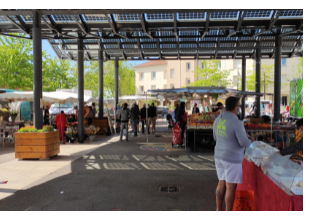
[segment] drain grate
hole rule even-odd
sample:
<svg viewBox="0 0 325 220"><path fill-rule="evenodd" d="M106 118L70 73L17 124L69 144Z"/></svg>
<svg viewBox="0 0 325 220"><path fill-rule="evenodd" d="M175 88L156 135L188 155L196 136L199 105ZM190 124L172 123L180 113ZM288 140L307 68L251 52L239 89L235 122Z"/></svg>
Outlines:
<svg viewBox="0 0 325 220"><path fill-rule="evenodd" d="M180 188L178 187L160 187L160 192L179 192Z"/></svg>
<svg viewBox="0 0 325 220"><path fill-rule="evenodd" d="M168 155L169 158L179 158L179 155Z"/></svg>

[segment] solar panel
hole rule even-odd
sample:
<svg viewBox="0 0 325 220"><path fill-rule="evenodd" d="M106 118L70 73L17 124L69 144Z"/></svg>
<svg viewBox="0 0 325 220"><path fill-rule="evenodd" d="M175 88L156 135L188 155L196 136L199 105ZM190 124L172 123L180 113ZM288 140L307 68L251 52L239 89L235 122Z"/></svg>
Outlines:
<svg viewBox="0 0 325 220"><path fill-rule="evenodd" d="M175 44L162 44L161 43L160 48L164 49L177 48L177 45Z"/></svg>
<svg viewBox="0 0 325 220"><path fill-rule="evenodd" d="M185 50L181 50L178 52L183 53L196 53L198 51L194 50L184 51Z"/></svg>
<svg viewBox="0 0 325 220"><path fill-rule="evenodd" d="M116 42L117 44L118 40L119 39L103 39L102 41L105 43L109 43Z"/></svg>
<svg viewBox="0 0 325 220"><path fill-rule="evenodd" d="M144 54L158 54L160 52L156 51L143 51Z"/></svg>
<svg viewBox="0 0 325 220"><path fill-rule="evenodd" d="M157 44L145 44L140 46L142 47L140 48L149 49L157 49Z"/></svg>
<svg viewBox="0 0 325 220"><path fill-rule="evenodd" d="M218 45L215 43L200 43L200 47L215 47Z"/></svg>
<svg viewBox="0 0 325 220"><path fill-rule="evenodd" d="M197 38L180 38L179 41L182 42L193 41L197 41Z"/></svg>
<svg viewBox="0 0 325 220"><path fill-rule="evenodd" d="M296 42L295 42L285 41L287 42L282 42L282 46L287 46L285 47L291 46L295 46L296 44Z"/></svg>
<svg viewBox="0 0 325 220"><path fill-rule="evenodd" d="M87 14L83 15L84 20L88 22L108 21L106 16L105 15L97 14Z"/></svg>
<svg viewBox="0 0 325 220"><path fill-rule="evenodd" d="M205 20L206 18L206 13L204 12L191 12L187 13L177 13L177 19L180 20Z"/></svg>
<svg viewBox="0 0 325 220"><path fill-rule="evenodd" d="M0 16L0 23L10 23L10 20L5 16Z"/></svg>
<svg viewBox="0 0 325 220"><path fill-rule="evenodd" d="M157 42L157 40L156 39L144 38L140 38L140 42Z"/></svg>
<svg viewBox="0 0 325 220"><path fill-rule="evenodd" d="M275 45L275 42L260 42L260 46L265 47L270 47Z"/></svg>
<svg viewBox="0 0 325 220"><path fill-rule="evenodd" d="M180 43L179 48L197 48L197 44L181 44Z"/></svg>
<svg viewBox="0 0 325 220"><path fill-rule="evenodd" d="M163 54L168 54L166 53L171 54L177 54L177 51L162 51Z"/></svg>
<svg viewBox="0 0 325 220"><path fill-rule="evenodd" d="M246 11L245 18L243 19L250 18L270 18L272 14L273 11L271 10L255 10L253 11Z"/></svg>
<svg viewBox="0 0 325 220"><path fill-rule="evenodd" d="M191 31L179 31L179 35L182 36L199 36L199 34L198 30L193 30Z"/></svg>
<svg viewBox="0 0 325 220"><path fill-rule="evenodd" d="M114 14L115 21L140 21L140 18L138 14Z"/></svg>
<svg viewBox="0 0 325 220"><path fill-rule="evenodd" d="M51 15L54 21L57 22L75 22L75 21L71 15Z"/></svg>
<svg viewBox="0 0 325 220"><path fill-rule="evenodd" d="M235 47L236 45L236 43L222 43L221 42L220 47Z"/></svg>
<svg viewBox="0 0 325 220"><path fill-rule="evenodd" d="M235 37L221 37L220 40L223 41L235 41L238 39Z"/></svg>
<svg viewBox="0 0 325 220"><path fill-rule="evenodd" d="M122 45L123 48L128 49L136 49L139 47L136 45L132 44L128 44L126 45Z"/></svg>
<svg viewBox="0 0 325 220"><path fill-rule="evenodd" d="M261 49L261 52L273 52L273 49Z"/></svg>
<svg viewBox="0 0 325 220"><path fill-rule="evenodd" d="M280 18L283 17L302 17L303 15L303 10L283 10L281 15Z"/></svg>
<svg viewBox="0 0 325 220"><path fill-rule="evenodd" d="M199 38L199 41L215 41L218 39L215 37L206 37L202 38Z"/></svg>
<svg viewBox="0 0 325 220"><path fill-rule="evenodd" d="M103 46L107 49L118 49L119 47L119 46L114 44L108 44L110 45L105 45Z"/></svg>
<svg viewBox="0 0 325 220"><path fill-rule="evenodd" d="M28 15L26 16L21 16L24 21L24 22L29 23L33 22L33 15Z"/></svg>
<svg viewBox="0 0 325 220"><path fill-rule="evenodd" d="M145 17L147 21L153 21L170 20L174 20L174 14L172 13L148 13L144 15L146 16Z"/></svg>
<svg viewBox="0 0 325 220"><path fill-rule="evenodd" d="M215 50L199 50L198 53L211 53L215 54Z"/></svg>
<svg viewBox="0 0 325 220"><path fill-rule="evenodd" d="M211 13L210 18L210 20L221 19L237 19L239 14L239 11L227 11L225 12L215 12Z"/></svg>

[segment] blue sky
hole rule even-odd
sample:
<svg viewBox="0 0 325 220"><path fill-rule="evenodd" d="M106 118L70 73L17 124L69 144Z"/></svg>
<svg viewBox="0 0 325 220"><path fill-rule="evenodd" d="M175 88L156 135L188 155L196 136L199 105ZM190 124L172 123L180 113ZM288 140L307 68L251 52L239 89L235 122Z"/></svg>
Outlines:
<svg viewBox="0 0 325 220"><path fill-rule="evenodd" d="M54 57L58 57L57 56L52 48L50 44L47 40L42 40L42 50L46 50L47 55L48 54L50 54ZM145 62L148 62L146 61L126 61L132 64L133 65L137 65L141 64Z"/></svg>

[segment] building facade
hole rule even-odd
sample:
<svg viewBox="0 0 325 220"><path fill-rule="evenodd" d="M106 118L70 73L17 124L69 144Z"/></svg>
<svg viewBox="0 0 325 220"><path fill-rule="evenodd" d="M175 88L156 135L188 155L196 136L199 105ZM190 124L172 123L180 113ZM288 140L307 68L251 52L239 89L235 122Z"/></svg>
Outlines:
<svg viewBox="0 0 325 220"><path fill-rule="evenodd" d="M155 61L151 61L135 66L136 84L136 94L140 94L150 89L165 89L186 87L190 83L196 81L195 72L196 68L204 68L203 61L201 60L159 60ZM281 92L281 96L286 98L289 102L289 81L297 76L295 68L299 62L300 57L295 57L293 58L282 58L281 81L282 85ZM235 59L233 60L221 60L219 66L219 70L231 70L228 79L231 84L228 88L238 89L239 87L238 83L242 78L242 59ZM255 71L255 59L246 59L246 76ZM274 65L274 59L262 59L262 64ZM271 86L266 89L266 93L273 93L275 87ZM265 100L272 100L272 96L266 96ZM261 72L261 82L264 78ZM260 92L264 92L262 88ZM264 96L260 99L264 100Z"/></svg>

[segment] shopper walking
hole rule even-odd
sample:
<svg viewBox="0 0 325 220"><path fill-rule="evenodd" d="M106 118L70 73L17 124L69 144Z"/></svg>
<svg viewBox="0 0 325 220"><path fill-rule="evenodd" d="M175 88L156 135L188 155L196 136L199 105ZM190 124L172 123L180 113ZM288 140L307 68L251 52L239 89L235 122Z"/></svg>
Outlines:
<svg viewBox="0 0 325 220"><path fill-rule="evenodd" d="M64 111L61 111L60 114L57 115L55 119L57 127L57 128L59 131L59 136L60 142L66 143L64 141L64 134L66 123L66 118L64 114Z"/></svg>
<svg viewBox="0 0 325 220"><path fill-rule="evenodd" d="M139 122L140 115L140 111L138 106L135 102L133 106L131 109L131 119L133 128L134 136L135 137L137 137L137 134L138 126L137 126Z"/></svg>
<svg viewBox="0 0 325 220"><path fill-rule="evenodd" d="M148 109L148 132L150 135L149 128L150 130L150 125L152 122L152 131L154 134L155 130L156 123L157 113L157 109L154 105L154 103L152 103L152 104Z"/></svg>
<svg viewBox="0 0 325 220"><path fill-rule="evenodd" d="M131 113L129 108L127 108L128 104L126 103L124 103L123 106L124 107L117 112L117 117L119 117L121 121L120 132L120 142L122 141L123 133L124 128L126 131L126 141L128 141L128 122L131 116Z"/></svg>
<svg viewBox="0 0 325 220"><path fill-rule="evenodd" d="M254 139L247 136L243 123L237 118L239 98L235 97L228 97L226 100L226 110L221 113L214 122L213 127L213 134L216 141L215 152L215 162L217 174L219 181L216 190L216 201L217 211L221 211L224 197L225 197L226 211L232 211L234 201L236 188L238 183L242 183L243 179L242 162L243 161L245 148L249 147L254 140Z"/></svg>
<svg viewBox="0 0 325 220"><path fill-rule="evenodd" d="M178 110L177 117L177 122L179 125L182 131L181 132L181 140L182 138L181 146L183 146L184 136L185 129L187 122L187 114L185 110L185 102L181 102L181 103Z"/></svg>
<svg viewBox="0 0 325 220"><path fill-rule="evenodd" d="M141 117L142 129L142 134L144 134L144 125L146 122L147 113L147 109L145 104L143 104L143 109L142 107L140 113ZM147 133L149 130L147 128L147 127L146 125Z"/></svg>

